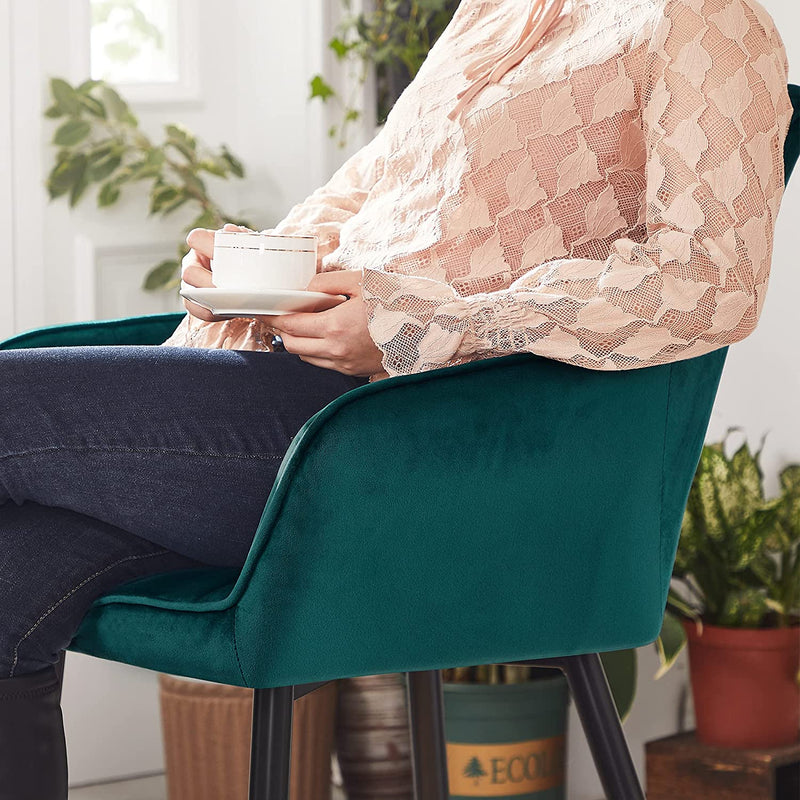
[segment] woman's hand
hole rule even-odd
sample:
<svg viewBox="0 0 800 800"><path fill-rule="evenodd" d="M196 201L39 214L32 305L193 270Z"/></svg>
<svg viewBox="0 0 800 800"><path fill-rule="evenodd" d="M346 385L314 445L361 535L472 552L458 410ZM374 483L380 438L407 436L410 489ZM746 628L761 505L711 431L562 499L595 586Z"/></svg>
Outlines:
<svg viewBox="0 0 800 800"><path fill-rule="evenodd" d="M373 341L368 331L366 310L361 291L361 272L347 270L316 273L306 288L311 291L346 295L350 298L331 309L320 312L300 312L283 315L259 316L279 334L287 351L298 355L304 361L313 365L331 369L353 376L367 376L382 372L382 354Z"/></svg>
<svg viewBox="0 0 800 800"><path fill-rule="evenodd" d="M214 245L214 230L199 228L195 228L187 235L186 242L192 249L183 257L181 276L182 282L190 286L201 288L213 288L211 267ZM184 298L184 304L191 315L207 322L221 321L226 319L214 315L206 308ZM227 223L222 230L228 231L253 232L248 228Z"/></svg>

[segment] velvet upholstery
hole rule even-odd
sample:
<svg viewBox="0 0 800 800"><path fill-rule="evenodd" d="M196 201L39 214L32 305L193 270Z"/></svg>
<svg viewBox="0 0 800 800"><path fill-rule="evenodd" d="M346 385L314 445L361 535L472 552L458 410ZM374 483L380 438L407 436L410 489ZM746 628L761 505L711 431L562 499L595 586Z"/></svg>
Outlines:
<svg viewBox="0 0 800 800"><path fill-rule="evenodd" d="M614 372L588 370L525 353L385 380L353 390L330 403L303 426L284 458L243 570L189 570L135 580L94 602L69 649L157 670L237 685L265 688L359 675L419 670L613 650L652 643L660 629L683 513L727 353L727 346L697 358L647 368ZM10 339L0 348L79 344L158 343L175 327L180 315L155 316L42 329ZM787 178L800 150L800 130L794 121L785 149ZM797 109L800 90L789 87Z"/></svg>

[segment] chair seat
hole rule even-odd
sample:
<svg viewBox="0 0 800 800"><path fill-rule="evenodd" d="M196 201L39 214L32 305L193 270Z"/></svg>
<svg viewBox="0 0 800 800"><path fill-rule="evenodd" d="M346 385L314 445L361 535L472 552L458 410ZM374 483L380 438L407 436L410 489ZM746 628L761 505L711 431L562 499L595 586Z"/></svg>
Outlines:
<svg viewBox="0 0 800 800"><path fill-rule="evenodd" d="M186 570L147 577L130 582L97 600L83 622L69 649L108 659L129 663L132 643L136 643L137 663L160 671L240 686L246 684L239 666L233 632L235 609L229 601L239 570L224 569Z"/></svg>

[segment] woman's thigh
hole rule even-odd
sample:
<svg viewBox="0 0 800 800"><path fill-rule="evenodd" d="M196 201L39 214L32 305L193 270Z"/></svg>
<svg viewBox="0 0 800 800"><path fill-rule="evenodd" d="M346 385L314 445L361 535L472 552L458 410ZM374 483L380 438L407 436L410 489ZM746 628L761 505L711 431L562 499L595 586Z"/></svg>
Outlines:
<svg viewBox="0 0 800 800"><path fill-rule="evenodd" d="M243 562L283 456L303 423L330 401L367 380L308 365L293 354L126 346L49 348L0 352L0 382L3 412L0 422L0 504L32 502L89 516L185 556L213 565L236 566ZM0 508L0 542L3 536Z"/></svg>
<svg viewBox="0 0 800 800"><path fill-rule="evenodd" d="M87 347L0 352L0 391L3 413L0 417L0 678L31 672L55 661L72 637L93 600L124 582L146 575L206 565L240 566L244 560L284 453L302 424L335 397L367 381L307 365L293 354L145 347Z"/></svg>

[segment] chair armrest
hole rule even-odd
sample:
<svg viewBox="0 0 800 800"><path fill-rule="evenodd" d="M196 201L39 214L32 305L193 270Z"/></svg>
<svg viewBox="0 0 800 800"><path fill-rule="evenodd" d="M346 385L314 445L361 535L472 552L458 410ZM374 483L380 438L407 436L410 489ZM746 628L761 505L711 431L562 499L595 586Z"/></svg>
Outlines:
<svg viewBox="0 0 800 800"><path fill-rule="evenodd" d="M12 349L85 345L156 345L166 340L179 324L185 314L179 313L168 313L109 320L76 323L44 327L25 332L0 342L0 349Z"/></svg>
<svg viewBox="0 0 800 800"><path fill-rule="evenodd" d="M331 677L399 669L421 669L637 646L654 640L660 630L670 551L699 455L726 352L725 348L698 358L644 369L616 372L591 371L525 353L376 382L344 394L306 423L288 451L231 601L237 603L236 632L248 685L280 685L281 677L297 681L297 663L309 663L309 680L321 680L314 653L323 651ZM670 387L681 386L680 416L670 416ZM363 652L375 653L365 665Z"/></svg>

